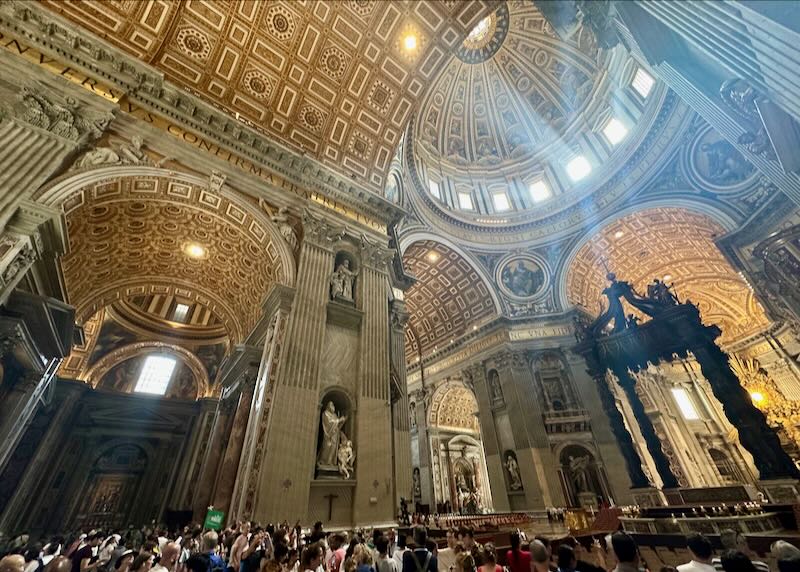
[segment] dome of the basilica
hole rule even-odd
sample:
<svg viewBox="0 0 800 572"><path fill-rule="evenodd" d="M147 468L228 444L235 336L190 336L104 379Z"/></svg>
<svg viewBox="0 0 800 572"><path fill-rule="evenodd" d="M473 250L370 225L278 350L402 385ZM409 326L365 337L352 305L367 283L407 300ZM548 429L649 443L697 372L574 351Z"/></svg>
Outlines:
<svg viewBox="0 0 800 572"><path fill-rule="evenodd" d="M673 106L665 105L667 91L653 80L630 55L621 49L601 50L591 29L579 26L567 40L557 36L533 2L509 1L481 21L460 45L452 58L430 86L405 139L406 164L416 192L413 199L423 217L438 224L444 222L447 230L480 243L480 231L514 232L563 212L589 196L609 187L603 184L624 167L626 159L641 147L647 133L668 123L657 118L663 110L667 119Z"/></svg>

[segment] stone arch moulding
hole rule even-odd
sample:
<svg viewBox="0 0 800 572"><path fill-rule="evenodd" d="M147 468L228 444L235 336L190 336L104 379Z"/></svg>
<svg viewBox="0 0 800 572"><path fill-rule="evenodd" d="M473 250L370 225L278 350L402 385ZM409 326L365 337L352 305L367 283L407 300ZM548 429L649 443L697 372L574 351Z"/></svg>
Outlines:
<svg viewBox="0 0 800 572"><path fill-rule="evenodd" d="M33 201L47 206L63 208L69 199L87 187L100 182L123 178L148 177L161 177L201 188L208 188L209 181L201 176L158 167L144 166L128 166L112 165L85 170L71 171L38 190L33 195ZM245 200L243 195L224 185L216 194L228 200L249 215L265 228L280 254L280 258L283 269L283 283L290 287L294 285L296 274L296 268L294 254L273 221L255 204Z"/></svg>
<svg viewBox="0 0 800 572"><path fill-rule="evenodd" d="M415 243L428 240L438 242L454 251L469 263L484 283L495 307L495 314L501 315L503 306L494 283L491 277L482 265L478 263L471 254L453 241L446 237L426 231L414 230L399 237L399 245L401 256L404 255L408 248Z"/></svg>
<svg viewBox="0 0 800 572"><path fill-rule="evenodd" d="M686 199L668 199L664 198L640 203L616 211L583 230L578 239L566 253L562 256L559 263L553 272L555 276L554 287L557 305L563 308L569 308L570 304L567 297L568 277L570 268L580 250L598 233L615 222L629 215L656 208L667 208L682 209L707 216L722 227L727 234L737 228L737 222L730 214L715 206L702 202Z"/></svg>
<svg viewBox="0 0 800 572"><path fill-rule="evenodd" d="M154 341L139 342L119 348L105 355L93 366L89 370L86 375L86 380L92 387L96 387L105 374L120 362L146 354L155 352L170 353L179 358L192 372L194 377L198 384L197 391L197 398L211 396L210 382L205 368L198 358L190 351L180 346Z"/></svg>

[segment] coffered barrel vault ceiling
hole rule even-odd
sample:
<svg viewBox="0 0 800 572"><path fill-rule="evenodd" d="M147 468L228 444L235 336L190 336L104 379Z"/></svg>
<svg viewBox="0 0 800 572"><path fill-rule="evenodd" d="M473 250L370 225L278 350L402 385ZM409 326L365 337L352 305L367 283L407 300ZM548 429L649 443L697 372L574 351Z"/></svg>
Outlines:
<svg viewBox="0 0 800 572"><path fill-rule="evenodd" d="M567 294L569 302L583 307L596 316L607 306L601 292L607 285L605 264L622 280L628 281L641 293L646 292L646 286L656 277L673 284L680 300L689 299L698 305L705 324L717 324L722 330L721 342L729 342L756 333L768 324L764 311L746 282L734 270L712 240L725 232L719 225L705 215L678 208L654 208L628 215L608 225L590 239L578 252L568 271L567 282Z"/></svg>
<svg viewBox="0 0 800 572"><path fill-rule="evenodd" d="M256 211L199 187L164 177L136 176L105 180L81 190L64 204L71 250L63 259L64 276L72 304L76 306L78 322L82 322L115 300L153 294L178 295L202 305L219 319L234 343L241 341L259 318L262 301L272 283L286 280L290 270ZM205 249L205 257L193 258L186 254L186 245L196 243Z"/></svg>
<svg viewBox="0 0 800 572"><path fill-rule="evenodd" d="M417 282L408 290L405 297L410 316L406 333L406 359L409 364L414 362L421 351L424 356L437 349L442 349L475 326L497 314L495 306L487 286L469 262L453 249L434 241L426 240L417 242L408 247L403 256L403 261L408 272L417 278Z"/></svg>
<svg viewBox="0 0 800 572"><path fill-rule="evenodd" d="M83 0L77 1L41 0L50 9L163 72L170 81L198 95L297 150L365 181L376 191L381 191L394 150L407 121L429 84L470 30L498 4L492 0L315 0L224 2L193 0ZM408 50L404 39L413 34L417 46Z"/></svg>

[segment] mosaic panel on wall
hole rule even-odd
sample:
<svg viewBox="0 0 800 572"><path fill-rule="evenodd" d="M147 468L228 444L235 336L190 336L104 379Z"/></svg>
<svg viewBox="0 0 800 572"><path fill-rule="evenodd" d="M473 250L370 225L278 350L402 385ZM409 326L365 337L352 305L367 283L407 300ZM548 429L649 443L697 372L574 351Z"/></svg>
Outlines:
<svg viewBox="0 0 800 572"><path fill-rule="evenodd" d="M750 287L729 264L713 241L724 233L723 228L705 215L678 208L654 208L628 215L608 225L595 235L580 249L568 270L567 283L567 296L570 303L581 306L594 315L598 315L604 307L602 291L607 285L605 265L617 274L618 278L630 282L639 292L646 293L646 286L656 277L674 285L674 289L681 300L689 299L699 307L704 323L717 324L722 330L721 342L726 343L756 333L768 324L766 316Z"/></svg>
<svg viewBox="0 0 800 572"><path fill-rule="evenodd" d="M362 178L376 190L382 189L392 155L407 121L427 85L473 27L498 3L491 0L442 1L438 0L391 1L383 0L240 2L172 2L161 0L148 2L85 0L78 2L42 0L47 7L163 72L167 79L221 107L295 149ZM405 49L404 39L412 33L416 38L415 49Z"/></svg>
<svg viewBox="0 0 800 572"><path fill-rule="evenodd" d="M406 358L410 363L417 355L420 347L424 354L447 345L454 339L468 332L470 328L495 314L495 307L486 285L468 261L452 249L435 241L426 240L414 243L404 253L403 260L407 270L418 280L407 292L405 297L410 315L408 328L414 332L406 335Z"/></svg>

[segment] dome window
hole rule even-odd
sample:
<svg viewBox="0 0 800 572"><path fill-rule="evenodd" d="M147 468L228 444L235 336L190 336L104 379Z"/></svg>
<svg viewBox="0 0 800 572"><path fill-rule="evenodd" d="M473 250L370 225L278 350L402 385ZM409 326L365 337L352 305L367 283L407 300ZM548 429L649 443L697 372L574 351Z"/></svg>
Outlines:
<svg viewBox="0 0 800 572"><path fill-rule="evenodd" d="M441 200L440 184L435 181L429 179L429 190L431 194L437 199Z"/></svg>
<svg viewBox="0 0 800 572"><path fill-rule="evenodd" d="M457 194L459 206L460 210L474 210L474 207L471 193L461 191Z"/></svg>
<svg viewBox="0 0 800 572"><path fill-rule="evenodd" d="M546 181L542 179L540 179L533 182L529 185L529 191L531 198L534 203L538 203L547 200L552 196L552 192Z"/></svg>
<svg viewBox="0 0 800 572"><path fill-rule="evenodd" d="M614 146L621 142L627 135L628 131L624 124L619 120L615 118L611 118L606 124L603 129L603 133L608 142L613 146Z"/></svg>
<svg viewBox="0 0 800 572"><path fill-rule="evenodd" d="M646 71L641 67L637 69L631 84L631 85L638 94L643 98L647 98L651 91L655 83L654 78Z"/></svg>
<svg viewBox="0 0 800 572"><path fill-rule="evenodd" d="M135 392L159 395L165 394L176 365L176 359L168 356L151 356L146 358L142 369L134 390Z"/></svg>
<svg viewBox="0 0 800 572"><path fill-rule="evenodd" d="M574 158L567 164L566 169L567 174L573 182L577 182L589 175L592 169L591 165L587 159L584 156L580 155Z"/></svg>
<svg viewBox="0 0 800 572"><path fill-rule="evenodd" d="M508 196L505 192L500 191L492 193L492 199L495 211L500 212L507 211L511 209L511 207Z"/></svg>
<svg viewBox="0 0 800 572"><path fill-rule="evenodd" d="M177 322L185 322L189 311L189 305L181 303L177 303L174 310L173 316L173 320Z"/></svg>

